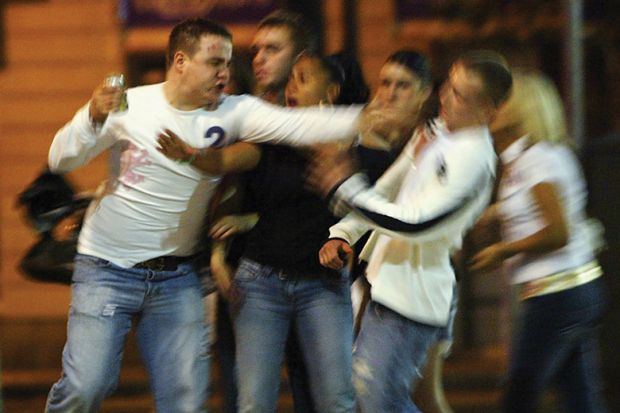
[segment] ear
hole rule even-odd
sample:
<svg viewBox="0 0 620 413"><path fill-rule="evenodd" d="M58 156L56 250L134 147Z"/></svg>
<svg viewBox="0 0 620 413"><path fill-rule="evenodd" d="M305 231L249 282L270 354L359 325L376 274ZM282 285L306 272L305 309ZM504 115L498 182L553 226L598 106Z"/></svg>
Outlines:
<svg viewBox="0 0 620 413"><path fill-rule="evenodd" d="M184 52L179 50L180 51L176 51L173 58L173 62L172 66L178 71L182 71L184 67L187 62L188 57Z"/></svg>
<svg viewBox="0 0 620 413"><path fill-rule="evenodd" d="M340 85L339 85L335 83L331 83L328 87L326 92L327 96L327 99L330 104L332 104L337 100L340 95L341 90Z"/></svg>
<svg viewBox="0 0 620 413"><path fill-rule="evenodd" d="M426 86L420 93L421 97L420 98L420 107L428 100L432 92L432 87L430 86Z"/></svg>

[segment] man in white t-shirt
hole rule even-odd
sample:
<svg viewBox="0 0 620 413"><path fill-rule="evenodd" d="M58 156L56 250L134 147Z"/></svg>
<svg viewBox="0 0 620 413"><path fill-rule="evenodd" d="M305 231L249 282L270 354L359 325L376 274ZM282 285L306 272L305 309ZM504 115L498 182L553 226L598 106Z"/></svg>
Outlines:
<svg viewBox="0 0 620 413"><path fill-rule="evenodd" d="M394 163L371 189L360 174L351 175L345 159L336 159L334 165L322 159L323 166L315 171L315 180L324 193L331 194L330 206L335 213L345 217L330 229L330 238L320 251L321 263L331 268L340 268L343 264L342 253L351 252L350 246L369 229L374 230L360 257L368 262L366 276L371 286L371 300L366 309L354 350L354 383L360 408L364 413L385 412L419 412L410 397L424 366L428 350L448 322L455 280L450 261L450 251L460 245L463 234L474 222L486 206L492 193L496 158L487 125L508 94L511 84L511 75L503 59L495 53L479 51L464 55L454 63L440 93L440 116L432 124L419 129Z"/></svg>
<svg viewBox="0 0 620 413"><path fill-rule="evenodd" d="M204 412L209 378L207 331L204 319L200 282L193 262L207 204L220 177L205 175L188 164L172 161L158 151L158 135L176 134L195 148L220 147L239 140L300 145L356 136L361 125L383 125L381 117L357 107L289 110L271 105L251 96L225 96L222 92L228 80L232 46L231 36L225 28L208 20L196 18L179 23L171 32L168 46L166 82L126 90L128 109L119 112L122 91L102 85L95 89L91 99L56 135L50 149L49 166L54 172L66 172L85 164L104 150L110 151L110 175L106 187L88 210L78 244L68 325L68 336L63 355L63 375L49 392L46 412L96 412L102 402L117 386L125 338L135 320L138 341L150 378L158 412Z"/></svg>

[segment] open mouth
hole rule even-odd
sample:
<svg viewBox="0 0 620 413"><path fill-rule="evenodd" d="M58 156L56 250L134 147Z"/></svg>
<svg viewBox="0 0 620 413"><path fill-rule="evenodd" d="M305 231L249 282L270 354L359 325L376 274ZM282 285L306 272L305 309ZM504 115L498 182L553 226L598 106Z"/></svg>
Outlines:
<svg viewBox="0 0 620 413"><path fill-rule="evenodd" d="M294 107L298 106L298 102L297 99L293 98L287 98L286 101L287 106L292 107Z"/></svg>

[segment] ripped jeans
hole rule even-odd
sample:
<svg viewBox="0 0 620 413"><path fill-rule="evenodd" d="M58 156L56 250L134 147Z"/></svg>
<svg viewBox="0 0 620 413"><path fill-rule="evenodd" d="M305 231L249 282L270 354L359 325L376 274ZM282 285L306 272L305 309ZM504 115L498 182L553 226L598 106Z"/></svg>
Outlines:
<svg viewBox="0 0 620 413"><path fill-rule="evenodd" d="M420 323L409 319L372 300L366 308L359 334L355 343L353 357L353 378L357 399L361 412L366 413L401 413L420 412L411 399L412 391L421 376L429 349L439 338L443 328Z"/></svg>
<svg viewBox="0 0 620 413"><path fill-rule="evenodd" d="M150 378L150 384L155 397L157 411L161 413L191 413L204 412L209 378L209 364L207 336L200 282L191 262L181 263L175 271L155 271L144 269L122 268L100 258L79 254L75 257L75 267L72 286L72 297L67 330L68 335L62 357L63 373L61 379L50 389L45 412L80 413L97 412L104 398L112 393L117 386L126 337L135 321L138 344Z"/></svg>

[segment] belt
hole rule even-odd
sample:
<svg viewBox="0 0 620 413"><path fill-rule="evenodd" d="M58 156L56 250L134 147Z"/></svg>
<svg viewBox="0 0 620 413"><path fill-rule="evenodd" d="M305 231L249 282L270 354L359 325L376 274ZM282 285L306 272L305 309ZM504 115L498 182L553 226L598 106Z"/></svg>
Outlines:
<svg viewBox="0 0 620 413"><path fill-rule="evenodd" d="M525 300L534 297L559 292L582 285L594 280L602 275L602 270L597 261L595 260L582 266L569 270L557 273L538 279L523 283L520 288L519 295L519 300Z"/></svg>
<svg viewBox="0 0 620 413"><path fill-rule="evenodd" d="M175 271L180 264L190 261L196 257L196 255L192 255L190 256L161 256L157 257L135 264L132 268L141 269L146 269L154 271Z"/></svg>

